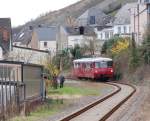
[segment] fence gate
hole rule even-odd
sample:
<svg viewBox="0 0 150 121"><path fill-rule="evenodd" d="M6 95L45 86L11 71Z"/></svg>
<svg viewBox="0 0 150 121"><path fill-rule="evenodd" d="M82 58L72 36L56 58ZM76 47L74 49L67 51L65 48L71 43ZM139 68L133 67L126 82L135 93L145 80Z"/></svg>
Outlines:
<svg viewBox="0 0 150 121"><path fill-rule="evenodd" d="M4 120L15 115L15 114L19 113L20 109L20 102L24 100L25 94L25 86L22 81L22 69L21 64L9 63L1 63L0 61L0 120Z"/></svg>

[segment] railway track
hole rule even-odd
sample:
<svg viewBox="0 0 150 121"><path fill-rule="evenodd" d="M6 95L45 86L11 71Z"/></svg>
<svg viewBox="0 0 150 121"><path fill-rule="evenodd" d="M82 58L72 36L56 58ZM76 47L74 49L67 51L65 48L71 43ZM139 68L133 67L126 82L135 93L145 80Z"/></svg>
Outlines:
<svg viewBox="0 0 150 121"><path fill-rule="evenodd" d="M98 100L88 105L83 108L76 111L68 116L65 117L59 120L60 121L104 121L108 119L118 108L122 105L136 92L136 88L131 85L124 84L112 83L108 83L106 84L112 85L116 87L116 90L110 94L101 99Z"/></svg>

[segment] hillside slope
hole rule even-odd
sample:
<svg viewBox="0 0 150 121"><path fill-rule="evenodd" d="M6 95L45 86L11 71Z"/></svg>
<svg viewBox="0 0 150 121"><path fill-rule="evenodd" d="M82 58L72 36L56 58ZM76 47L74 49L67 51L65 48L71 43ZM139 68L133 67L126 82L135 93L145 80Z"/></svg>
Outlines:
<svg viewBox="0 0 150 121"><path fill-rule="evenodd" d="M113 12L118 10L121 6L122 5L129 2L135 2L138 0L82 0L78 2L62 9L55 11L47 13L44 15L34 20L27 23L19 28L19 29L17 28L13 30L13 33L16 33L25 26L36 26L41 24L52 25L56 25L60 24L62 25L66 24L68 18L74 19L78 17L84 12L88 9L92 7L98 5L101 10L107 14L109 14L113 13Z"/></svg>

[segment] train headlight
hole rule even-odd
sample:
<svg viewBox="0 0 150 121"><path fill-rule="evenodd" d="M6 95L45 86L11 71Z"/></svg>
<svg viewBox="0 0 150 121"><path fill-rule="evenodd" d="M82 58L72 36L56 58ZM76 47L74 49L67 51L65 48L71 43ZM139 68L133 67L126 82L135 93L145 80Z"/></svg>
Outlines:
<svg viewBox="0 0 150 121"><path fill-rule="evenodd" d="M95 69L95 73L98 73L97 69L96 71Z"/></svg>
<svg viewBox="0 0 150 121"><path fill-rule="evenodd" d="M111 73L113 73L113 69L111 69Z"/></svg>

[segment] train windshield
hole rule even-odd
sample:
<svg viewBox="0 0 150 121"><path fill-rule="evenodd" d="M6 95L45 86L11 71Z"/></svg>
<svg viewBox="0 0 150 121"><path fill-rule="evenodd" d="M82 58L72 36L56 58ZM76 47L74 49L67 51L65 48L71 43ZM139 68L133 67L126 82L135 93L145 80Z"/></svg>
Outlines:
<svg viewBox="0 0 150 121"><path fill-rule="evenodd" d="M101 62L95 62L95 68L111 68L113 66L113 62L111 61L103 61Z"/></svg>

